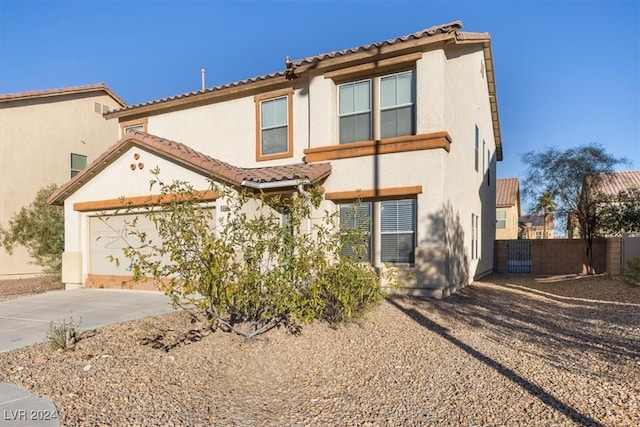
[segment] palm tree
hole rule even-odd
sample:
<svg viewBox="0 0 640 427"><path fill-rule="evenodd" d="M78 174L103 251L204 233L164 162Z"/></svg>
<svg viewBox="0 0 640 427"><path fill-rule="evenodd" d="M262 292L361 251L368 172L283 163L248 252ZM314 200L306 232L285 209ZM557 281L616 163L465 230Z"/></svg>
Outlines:
<svg viewBox="0 0 640 427"><path fill-rule="evenodd" d="M539 212L544 212L543 231L543 238L546 239L546 232L547 220L549 213L554 211L556 208L556 204L554 198L548 191L544 191L541 195L535 208L536 212L541 213Z"/></svg>

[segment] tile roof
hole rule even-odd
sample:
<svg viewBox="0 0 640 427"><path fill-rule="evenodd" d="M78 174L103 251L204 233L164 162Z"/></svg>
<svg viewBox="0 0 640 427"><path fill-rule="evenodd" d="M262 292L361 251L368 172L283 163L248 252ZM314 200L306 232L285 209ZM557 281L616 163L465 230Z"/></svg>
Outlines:
<svg viewBox="0 0 640 427"><path fill-rule="evenodd" d="M285 70L200 90L185 93L124 107L106 114L107 118L125 117L137 114L146 114L169 110L183 108L188 104L211 102L216 97L229 95L236 96L244 91L271 88L275 85L285 85L287 81L309 70L316 70L323 65L329 65L344 58L346 62L352 60L358 62L366 61L388 48L396 54L402 49L402 43L406 43L407 49L415 49L418 45L447 40L451 40L457 43L481 43L483 47L486 67L486 73L492 117L492 124L495 137L497 160L502 161L503 155L493 61L489 33L459 32L463 25L460 20L436 26L407 35L356 47L312 56L292 61L287 57L285 61ZM344 62L340 65L345 66Z"/></svg>
<svg viewBox="0 0 640 427"><path fill-rule="evenodd" d="M369 51L373 49L378 49L383 46L395 44L423 38L440 34L456 33L457 38L458 32L462 27L462 22L458 20L453 22L428 28L411 34L352 48L317 55L289 62L290 66L286 68L294 68L306 64L311 64L328 59L349 55L363 51ZM472 33L463 33L463 39L467 40L467 35ZM486 33L481 36L488 37Z"/></svg>
<svg viewBox="0 0 640 427"><path fill-rule="evenodd" d="M519 182L518 178L509 178L505 179L497 179L496 202L496 206L515 206L519 201Z"/></svg>
<svg viewBox="0 0 640 427"><path fill-rule="evenodd" d="M634 187L640 188L640 170L597 174L597 187L599 191L608 196L615 196L624 190L628 190Z"/></svg>
<svg viewBox="0 0 640 427"><path fill-rule="evenodd" d="M86 85L44 90L36 90L5 94L0 94L0 102L18 101L19 100L50 97L99 91L103 91L110 96L123 107L127 107L127 104L109 88L103 83L97 83L99 84Z"/></svg>
<svg viewBox="0 0 640 427"><path fill-rule="evenodd" d="M332 172L330 163L308 164L304 163L282 166L251 168L241 168L211 157L193 149L184 144L142 132L133 131L127 134L68 182L61 186L47 201L51 204L61 204L65 199L76 191L118 157L123 150L136 146L149 150L184 167L232 186L239 187L302 179L306 179L312 182L318 181L328 176Z"/></svg>
<svg viewBox="0 0 640 427"><path fill-rule="evenodd" d="M432 36L439 34L446 34L453 33L452 37L456 37L459 41L481 41L489 40L489 33L478 33L458 32L462 27L462 21L456 21L446 24L435 26L412 34L352 48L316 55L292 61L286 60L285 63L286 70L263 75L205 89L205 90L194 91L177 95L128 106L109 113L118 113L164 103L231 88L238 87L251 83L269 80L290 75L292 71L301 66L316 64L319 62L338 57L343 57L358 53L377 49L386 45L394 45L400 43Z"/></svg>

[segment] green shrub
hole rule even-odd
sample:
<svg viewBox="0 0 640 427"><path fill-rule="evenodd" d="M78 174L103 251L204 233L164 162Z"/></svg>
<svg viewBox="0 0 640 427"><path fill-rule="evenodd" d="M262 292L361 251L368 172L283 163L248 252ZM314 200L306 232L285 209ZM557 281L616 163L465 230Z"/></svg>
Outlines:
<svg viewBox="0 0 640 427"><path fill-rule="evenodd" d="M0 229L0 242L10 255L16 245L24 246L36 264L44 268L44 272L59 276L61 272L62 256L64 248L64 216L62 207L49 205L46 201L58 187L54 183L38 190L35 199L30 205L23 207L14 215L10 218L7 229Z"/></svg>
<svg viewBox="0 0 640 427"><path fill-rule="evenodd" d="M170 200L162 209L148 208L142 214L154 224L163 243L150 241L146 234L136 229L135 220L123 232L123 239L133 242L124 250L135 279L150 278L178 305L195 307L216 326L252 338L276 326L285 325L297 331L300 324L319 319L335 322L351 318L368 306L380 300L383 295L378 276L368 264L357 262L342 253L354 253L353 242L362 242L361 229L339 229L337 215L317 210L322 197L316 189L285 195L269 195L240 192L211 184L226 209L216 212L215 225L212 211L187 182L178 181L168 184L161 182L157 168L150 187L159 186L163 200Z"/></svg>

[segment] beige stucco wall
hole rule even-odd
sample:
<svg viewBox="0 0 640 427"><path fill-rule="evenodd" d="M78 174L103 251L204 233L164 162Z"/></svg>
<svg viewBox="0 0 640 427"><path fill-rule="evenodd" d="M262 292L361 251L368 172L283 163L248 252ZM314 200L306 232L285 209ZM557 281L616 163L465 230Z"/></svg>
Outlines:
<svg viewBox="0 0 640 427"><path fill-rule="evenodd" d="M160 115L148 117L147 132L183 143L197 150L240 167L268 166L298 163L302 162L308 134L307 100L301 88L295 88L293 98L294 111L293 116L293 133L294 149L293 156L289 158L256 162L256 103L253 95Z"/></svg>
<svg viewBox="0 0 640 427"><path fill-rule="evenodd" d="M506 211L506 228L502 229L496 228L496 240L504 240L517 239L519 230L518 225L518 208L516 204L515 206L497 207L496 210L502 210Z"/></svg>
<svg viewBox="0 0 640 427"><path fill-rule="evenodd" d="M463 45L451 47L446 53L447 58L443 78L445 91L444 102L445 126L452 138L451 152L445 158L444 185L446 189L446 202L452 206L452 226L460 225L462 233L455 233L464 244L469 261L469 281L488 272L493 268L493 242L495 233L496 159L496 151L486 74L481 72L484 66L484 55L480 46ZM471 228L472 214L479 216L480 231L477 258L471 259ZM478 171L475 170L475 125L479 129L479 148ZM447 251L452 251L450 242Z"/></svg>
<svg viewBox="0 0 640 427"><path fill-rule="evenodd" d="M0 226L6 228L12 216L25 206L31 203L40 188L52 183L60 185L70 179L70 153L86 155L89 163L117 140L119 126L117 122L103 119L102 114L94 113L94 101L113 109L121 107L113 98L102 92L97 92L0 103ZM20 247L10 256L0 247L0 279L27 277L41 272L41 268L31 263L27 251Z"/></svg>

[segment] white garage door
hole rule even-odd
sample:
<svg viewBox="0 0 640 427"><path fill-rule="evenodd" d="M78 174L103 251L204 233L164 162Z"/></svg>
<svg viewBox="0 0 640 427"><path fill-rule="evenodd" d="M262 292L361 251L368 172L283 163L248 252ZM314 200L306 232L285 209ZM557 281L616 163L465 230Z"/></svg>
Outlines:
<svg viewBox="0 0 640 427"><path fill-rule="evenodd" d="M89 225L90 251L90 274L97 275L132 275L127 269L129 262L122 249L129 246L136 247L140 246L140 240L135 236L127 235L127 224L133 224L134 218L139 217L135 229L146 233L148 238L155 243L160 241L153 223L142 215L129 214L104 217L91 217ZM110 257L118 259L119 263L110 261Z"/></svg>
<svg viewBox="0 0 640 427"><path fill-rule="evenodd" d="M147 239L152 241L154 245L159 245L161 241L153 223L142 214L129 214L125 215L113 215L106 217L89 217L89 239L90 256L89 275L105 275L130 276L131 272L127 270L130 262L124 255L123 249L129 246L140 247L140 241L135 235L127 235L127 230L133 222L136 217L138 218L135 229L140 232L146 233ZM215 223L215 216L212 209L212 227ZM119 259L119 263L110 261L110 257Z"/></svg>

